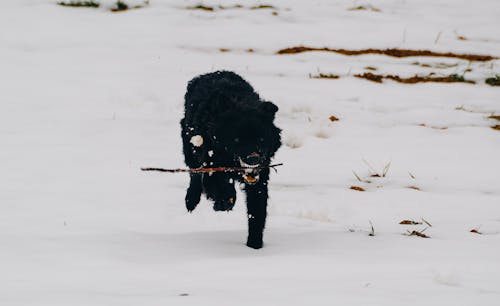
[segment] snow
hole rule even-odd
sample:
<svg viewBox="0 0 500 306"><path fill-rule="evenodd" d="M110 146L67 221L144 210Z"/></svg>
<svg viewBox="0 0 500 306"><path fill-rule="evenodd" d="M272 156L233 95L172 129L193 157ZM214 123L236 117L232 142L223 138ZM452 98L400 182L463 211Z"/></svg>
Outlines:
<svg viewBox="0 0 500 306"><path fill-rule="evenodd" d="M228 9L211 12L184 9L198 1L152 1L148 7L116 14L105 9L64 8L49 0L3 1L0 13L0 138L2 145L0 152L0 305L306 305L497 305L500 297L500 197L499 173L500 133L488 127L496 123L487 116L500 113L498 89L484 84L484 79L499 73L499 60L484 63L442 58L393 58L377 55L352 57L320 52L274 56L276 50L297 45L353 49L392 47L500 55L498 35L500 6L499 1L427 0L334 1L330 0L248 2L204 0L203 5L272 4L277 10ZM268 223L261 251L245 247L247 216L241 191L232 213L215 213L205 199L191 215L183 207L188 175L140 172L140 166L183 167L179 122L187 83L193 76L220 69L233 70L245 77L265 99L278 104L277 125L283 129L284 144L274 160L285 164L271 177ZM377 67L376 73L406 76L435 72L439 75L463 74L478 84L400 84L390 81L379 84L352 77L368 66ZM320 72L341 75L337 80L310 79L308 75ZM399 225L400 220L423 218L433 225ZM377 7L381 12L347 10L361 5ZM402 234L423 229L430 239ZM370 177L375 172L380 173L391 162L386 177ZM350 190L351 186L363 187L365 192ZM415 62L428 64L437 68L422 67ZM369 236L372 222L376 236ZM330 123L332 114L341 120ZM469 232L478 228L482 235Z"/></svg>
<svg viewBox="0 0 500 306"><path fill-rule="evenodd" d="M203 145L203 141L204 141L202 136L200 135L195 135L190 138L190 142L193 146L197 147L201 147Z"/></svg>

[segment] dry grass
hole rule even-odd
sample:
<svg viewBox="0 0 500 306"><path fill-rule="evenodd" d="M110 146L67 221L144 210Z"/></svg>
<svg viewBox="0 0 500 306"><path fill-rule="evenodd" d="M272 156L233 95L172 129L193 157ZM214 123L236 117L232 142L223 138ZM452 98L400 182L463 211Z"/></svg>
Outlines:
<svg viewBox="0 0 500 306"><path fill-rule="evenodd" d="M84 7L97 8L101 5L97 2L93 1L72 1L66 2L62 1L57 3L58 5L70 7Z"/></svg>
<svg viewBox="0 0 500 306"><path fill-rule="evenodd" d="M477 234L482 235L482 232L478 231L480 230L475 228L469 231L472 233L473 233Z"/></svg>
<svg viewBox="0 0 500 306"><path fill-rule="evenodd" d="M412 231L407 231L407 234L405 235L412 236L417 236L423 238L429 238L431 237L423 233L425 230L425 229L421 231L414 230Z"/></svg>
<svg viewBox="0 0 500 306"><path fill-rule="evenodd" d="M432 128L432 129L443 130L447 130L448 128L449 127L444 127L434 126L428 125L424 123L420 123L422 124L418 124L418 126Z"/></svg>
<svg viewBox="0 0 500 306"><path fill-rule="evenodd" d="M472 61L488 61L498 59L498 57L488 55L470 54L460 54L448 52L446 53L430 51L431 50L416 50L392 48L386 49L373 49L373 48L357 50L339 49L334 49L325 47L323 48L319 48L303 46L295 46L277 51L277 54L293 54L316 51L337 53L345 55L354 56L366 54L380 54L398 58L419 56L426 57L436 57L457 58Z"/></svg>
<svg viewBox="0 0 500 306"><path fill-rule="evenodd" d="M422 222L418 222L413 220L403 220L398 224L405 225L420 225L424 224Z"/></svg>
<svg viewBox="0 0 500 306"><path fill-rule="evenodd" d="M215 10L215 8L213 7L207 6L200 4L198 5L186 7L186 9L191 10L198 10L209 11L211 12Z"/></svg>
<svg viewBox="0 0 500 306"><path fill-rule="evenodd" d="M332 74L328 74L320 73L316 75L309 75L310 78L319 79L336 79L340 78L340 76Z"/></svg>
<svg viewBox="0 0 500 306"><path fill-rule="evenodd" d="M331 115L329 118L330 121L332 122L339 121L339 119L335 116Z"/></svg>
<svg viewBox="0 0 500 306"><path fill-rule="evenodd" d="M277 10L277 8L271 5L264 5L266 4L261 5L246 7L240 4L237 4L229 6L217 5L219 6L209 6L201 4L197 4L199 5L185 7L187 8L185 9L192 10L200 10L204 11L213 12L217 10L221 10L240 9L246 9L253 10L268 9Z"/></svg>
<svg viewBox="0 0 500 306"><path fill-rule="evenodd" d="M490 127L493 129L496 130L500 130L500 125L495 125Z"/></svg>
<svg viewBox="0 0 500 306"><path fill-rule="evenodd" d="M410 186L407 186L406 188L415 190L420 191L422 190L418 187L413 185Z"/></svg>
<svg viewBox="0 0 500 306"><path fill-rule="evenodd" d="M491 86L500 86L500 75L496 75L495 77L487 78L485 81L485 83Z"/></svg>
<svg viewBox="0 0 500 306"><path fill-rule="evenodd" d="M475 81L467 80L462 76L456 74L452 74L447 76L439 77L435 77L430 75L426 76L420 76L416 75L412 77L405 78L395 75L383 75L375 74L370 72L366 72L362 74L356 74L355 77L360 78L366 79L378 83L382 83L384 79L389 79L401 83L406 84L427 83L431 82L438 83L462 83L475 84Z"/></svg>
<svg viewBox="0 0 500 306"><path fill-rule="evenodd" d="M363 192L366 191L365 189L359 186L351 186L349 189Z"/></svg>
<svg viewBox="0 0 500 306"><path fill-rule="evenodd" d="M366 6L361 5L360 6L356 6L348 9L348 11L367 11L380 12L381 10L377 8L372 6L373 5L364 5Z"/></svg>

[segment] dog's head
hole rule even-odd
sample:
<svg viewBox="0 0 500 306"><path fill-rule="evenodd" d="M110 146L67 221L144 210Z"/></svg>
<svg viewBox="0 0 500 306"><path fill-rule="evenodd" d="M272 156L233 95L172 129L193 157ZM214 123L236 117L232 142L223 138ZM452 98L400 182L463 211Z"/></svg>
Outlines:
<svg viewBox="0 0 500 306"><path fill-rule="evenodd" d="M248 184L253 184L259 181L259 171L258 167L269 165L272 157L281 145L280 134L281 130L275 126L273 122L278 108L276 105L270 102L262 102L257 109L253 108L243 111L229 111L223 114L217 124L216 129L216 146L220 149L225 151L233 160L235 166L249 168L242 174L244 181Z"/></svg>

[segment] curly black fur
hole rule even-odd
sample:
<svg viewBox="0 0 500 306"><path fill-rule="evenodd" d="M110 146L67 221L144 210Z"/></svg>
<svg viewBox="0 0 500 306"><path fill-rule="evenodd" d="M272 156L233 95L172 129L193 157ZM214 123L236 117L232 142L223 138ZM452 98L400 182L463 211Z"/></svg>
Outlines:
<svg viewBox="0 0 500 306"><path fill-rule="evenodd" d="M183 148L186 163L189 168L210 167L240 167L244 165L269 165L272 157L281 145L280 130L273 123L278 107L270 102L262 100L249 83L235 73L227 71L219 71L198 76L189 82L185 96L185 116L181 121ZM247 246L254 248L261 248L267 210L269 168L258 171L253 169L250 173L233 173L191 174L185 200L187 211L194 211L203 192L208 199L214 200L214 210L232 210L236 200L235 181L244 183L247 200L248 224L249 228ZM200 139L199 135L203 141L201 145L193 141L193 137Z"/></svg>

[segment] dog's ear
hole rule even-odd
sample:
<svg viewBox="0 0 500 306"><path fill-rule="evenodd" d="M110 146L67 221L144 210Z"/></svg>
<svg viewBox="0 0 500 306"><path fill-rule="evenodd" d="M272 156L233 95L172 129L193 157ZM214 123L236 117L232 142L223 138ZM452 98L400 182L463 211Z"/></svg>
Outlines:
<svg viewBox="0 0 500 306"><path fill-rule="evenodd" d="M271 116L274 120L275 114L279 108L273 103L268 101L263 101L259 106L260 109Z"/></svg>

